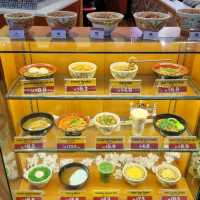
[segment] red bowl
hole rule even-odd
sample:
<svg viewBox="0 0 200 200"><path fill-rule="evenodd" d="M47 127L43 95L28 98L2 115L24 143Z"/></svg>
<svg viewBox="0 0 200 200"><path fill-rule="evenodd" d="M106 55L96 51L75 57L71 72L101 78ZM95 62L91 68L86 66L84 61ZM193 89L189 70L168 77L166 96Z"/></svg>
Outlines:
<svg viewBox="0 0 200 200"><path fill-rule="evenodd" d="M56 73L57 69L56 67L50 64L40 63L34 63L36 64L32 64L21 67L19 71L20 75L23 76L27 79L40 79L49 78L51 77ZM36 76L38 77L26 76L25 73L31 68L33 67L39 68L43 67L47 69L48 69L49 73L46 75Z"/></svg>
<svg viewBox="0 0 200 200"><path fill-rule="evenodd" d="M71 133L72 137L74 135L76 135L76 133L82 134L80 133L89 126L89 124L90 120L88 116L86 116L76 113L69 113L71 114L64 115L59 118L56 124L58 128L65 132L65 133L69 133L69 136ZM67 117L71 117L69 116L79 117L83 119L84 119L85 123L86 121L86 126L79 129L77 128L73 129L69 127L70 128L65 127L61 127L60 125L60 121Z"/></svg>
<svg viewBox="0 0 200 200"><path fill-rule="evenodd" d="M165 78L181 78L189 73L189 72L188 68L182 65L171 63L159 63L154 66L153 67L152 69L156 74ZM163 72L159 71L162 69L171 69L171 72L169 71L165 73L163 70Z"/></svg>

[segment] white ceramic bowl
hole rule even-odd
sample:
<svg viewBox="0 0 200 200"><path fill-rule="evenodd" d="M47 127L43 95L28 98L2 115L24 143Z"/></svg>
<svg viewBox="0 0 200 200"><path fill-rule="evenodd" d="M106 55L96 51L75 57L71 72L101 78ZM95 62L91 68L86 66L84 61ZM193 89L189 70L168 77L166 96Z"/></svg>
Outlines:
<svg viewBox="0 0 200 200"><path fill-rule="evenodd" d="M96 64L89 62L75 62L73 63L68 66L69 72L73 79L74 78L93 78L95 76L97 68ZM74 69L76 66L80 66L78 65L87 65L91 67L91 70L85 71L78 71Z"/></svg>
<svg viewBox="0 0 200 200"><path fill-rule="evenodd" d="M162 164L158 166L156 170L156 176L160 183L165 187L171 187L175 185L176 185L176 184L181 178L181 174L180 170L176 167L170 164ZM177 178L173 180L167 180L160 176L159 174L160 170L165 169L163 168L167 168L172 170L176 172L177 174Z"/></svg>
<svg viewBox="0 0 200 200"><path fill-rule="evenodd" d="M6 21L10 29L24 29L25 33L26 31L27 33L32 26L33 24L34 16L30 13L26 13L21 12L17 13L9 13L4 15Z"/></svg>
<svg viewBox="0 0 200 200"><path fill-rule="evenodd" d="M142 165L135 163L128 163L130 164L126 164L123 168L122 172L123 176L125 179L129 184L134 186L140 184L146 180L147 176L147 170ZM126 171L128 167L132 167L131 166L135 167L133 166L139 167L142 171L143 169L144 175L144 177L140 179L135 179L131 178L126 175Z"/></svg>
<svg viewBox="0 0 200 200"><path fill-rule="evenodd" d="M47 185L50 180L52 176L52 170L46 165L40 164L42 165L38 165L33 167L28 170L27 174L29 174L34 168L41 167L45 167L49 169L50 170L50 174L47 179L44 180L40 182L35 182L31 180L28 178L27 179L29 183L33 186L37 188L42 188L46 185Z"/></svg>
<svg viewBox="0 0 200 200"><path fill-rule="evenodd" d="M98 130L104 135L110 135L112 132L117 130L118 128L119 130L120 124L120 117L117 115L113 113L107 112L103 112L98 114L94 117L94 123ZM98 117L99 117L105 115L110 115L114 117L116 121L116 124L112 125L103 125L101 124L97 121Z"/></svg>
<svg viewBox="0 0 200 200"><path fill-rule="evenodd" d="M184 36L185 35L189 34L190 31L200 31L200 9L188 8L186 9L181 9L177 10L177 13L179 25L181 28L181 32Z"/></svg>
<svg viewBox="0 0 200 200"><path fill-rule="evenodd" d="M91 12L93 13L88 13L87 16L88 19L92 24L94 28L103 28L105 33L104 33L106 37L110 36L113 30L118 26L119 22L123 19L124 15L120 13L114 12Z"/></svg>
<svg viewBox="0 0 200 200"><path fill-rule="evenodd" d="M67 30L69 30L74 26L76 25L77 19L77 13L69 11L55 11L57 12L48 13L46 16L46 20L48 24L51 28L63 28Z"/></svg>
<svg viewBox="0 0 200 200"><path fill-rule="evenodd" d="M144 31L146 30L149 31L158 31L162 29L167 23L168 21L171 17L171 15L165 13L159 12L143 11L145 12L137 12L133 15L136 23L137 27Z"/></svg>
<svg viewBox="0 0 200 200"><path fill-rule="evenodd" d="M122 64L126 65L130 63L127 62L114 62L116 63L112 63L110 66L110 70L112 75L115 79L134 79L138 71L138 65L135 64L135 69L129 71L117 70L116 67L120 65L124 65Z"/></svg>

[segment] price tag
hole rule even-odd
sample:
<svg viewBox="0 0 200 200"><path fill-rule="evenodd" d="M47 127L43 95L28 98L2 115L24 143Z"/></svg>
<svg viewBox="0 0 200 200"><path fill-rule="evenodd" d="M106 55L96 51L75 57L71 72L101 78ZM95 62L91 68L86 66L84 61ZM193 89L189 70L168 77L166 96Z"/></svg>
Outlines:
<svg viewBox="0 0 200 200"><path fill-rule="evenodd" d="M19 39L23 40L24 38L25 40L25 33L23 29L19 29L13 30L15 29L10 29L9 32L9 37L14 40Z"/></svg>
<svg viewBox="0 0 200 200"><path fill-rule="evenodd" d="M193 151L197 151L198 149L198 144L196 136L175 136L171 137L167 137L165 142L164 146L166 149L175 150L182 150Z"/></svg>
<svg viewBox="0 0 200 200"><path fill-rule="evenodd" d="M132 136L130 139L130 148L133 149L142 149L140 150L145 149L145 150L148 149L158 149L159 147L159 137L155 136Z"/></svg>
<svg viewBox="0 0 200 200"><path fill-rule="evenodd" d="M61 191L60 198L60 200L85 200L87 199L86 196L85 192L81 191Z"/></svg>
<svg viewBox="0 0 200 200"><path fill-rule="evenodd" d="M148 31L144 31L143 34L143 39L146 40L159 40L159 32Z"/></svg>
<svg viewBox="0 0 200 200"><path fill-rule="evenodd" d="M14 140L14 146L15 150L21 150L38 149L42 149L44 148L44 144L43 137L39 136L28 136L24 137L15 137Z"/></svg>
<svg viewBox="0 0 200 200"><path fill-rule="evenodd" d="M113 94L127 94L140 95L141 93L141 82L143 81L139 80L124 80L110 79L110 93Z"/></svg>
<svg viewBox="0 0 200 200"><path fill-rule="evenodd" d="M71 136L67 136L65 137L58 137L57 140L57 149L62 150L73 150L84 149L86 145L86 138L82 136L77 136L69 137Z"/></svg>
<svg viewBox="0 0 200 200"><path fill-rule="evenodd" d="M42 200L43 198L43 192L41 191L32 190L28 191L16 191L15 196L15 200Z"/></svg>
<svg viewBox="0 0 200 200"><path fill-rule="evenodd" d="M51 34L52 39L61 39L66 40L67 36L67 31L64 29L52 29Z"/></svg>
<svg viewBox="0 0 200 200"><path fill-rule="evenodd" d="M189 200L187 196L187 194L185 190L181 190L173 189L175 190L171 189L172 190L166 189L162 189L161 191L160 189L161 196L161 200Z"/></svg>
<svg viewBox="0 0 200 200"><path fill-rule="evenodd" d="M100 136L102 137L96 137L96 149L112 150L123 149L124 147L124 137L119 137L117 136L113 137L109 136L104 137Z"/></svg>
<svg viewBox="0 0 200 200"><path fill-rule="evenodd" d="M170 94L177 95L185 95L183 94L187 93L188 87L188 80L186 79L157 79L155 82L155 84L157 88L157 93L163 95L163 94L170 95Z"/></svg>
<svg viewBox="0 0 200 200"><path fill-rule="evenodd" d="M65 91L68 92L73 92L77 93L86 92L96 92L96 78L87 79L83 79L81 78L79 79L65 79Z"/></svg>
<svg viewBox="0 0 200 200"><path fill-rule="evenodd" d="M30 95L31 94L40 94L51 93L55 92L55 82L54 78L49 78L51 79L45 79L33 80L29 80L21 79L21 82L23 86L23 90L24 94Z"/></svg>
<svg viewBox="0 0 200 200"><path fill-rule="evenodd" d="M93 200L119 200L119 191L117 190L94 190L93 193Z"/></svg>
<svg viewBox="0 0 200 200"><path fill-rule="evenodd" d="M188 40L191 41L200 41L200 32L191 32L190 31Z"/></svg>
<svg viewBox="0 0 200 200"><path fill-rule="evenodd" d="M105 33L103 28L91 28L90 33L90 37L93 39L99 39L103 40L105 36Z"/></svg>
<svg viewBox="0 0 200 200"><path fill-rule="evenodd" d="M152 190L128 190L127 193L127 200L153 200L152 195L153 197L152 193Z"/></svg>

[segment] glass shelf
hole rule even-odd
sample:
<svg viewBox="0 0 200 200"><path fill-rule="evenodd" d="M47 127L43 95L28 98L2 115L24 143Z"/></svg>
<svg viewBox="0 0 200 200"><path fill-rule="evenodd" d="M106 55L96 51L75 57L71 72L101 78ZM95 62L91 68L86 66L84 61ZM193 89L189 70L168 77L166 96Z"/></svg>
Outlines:
<svg viewBox="0 0 200 200"><path fill-rule="evenodd" d="M103 40L95 40L90 38L90 28L84 27L75 27L70 31L70 35L69 39L65 40L51 40L51 29L46 26L40 26L42 27L35 26L31 29L29 38L26 40L11 40L8 35L8 27L6 26L0 30L0 52L5 53L30 53L35 54L42 53L77 54L81 53L92 54L105 53L110 54L114 53L125 54L133 54L131 53L140 54L164 54L168 53L173 54L182 53L186 54L189 53L200 53L200 44L196 41L189 41L187 38L180 36L180 27L166 27L159 32L160 38L158 41L148 40L142 40L142 32L136 27L120 27L116 28L111 37Z"/></svg>
<svg viewBox="0 0 200 200"><path fill-rule="evenodd" d="M125 180L123 178L121 179L115 179L114 176L111 176L108 183L105 183L101 181L99 173L95 164L92 164L89 168L89 178L85 186L78 191L80 191L84 193L88 199L92 199L93 194L94 190L113 191L118 191L119 199L123 198L125 199L129 190L139 190L137 191L143 190L141 191L148 190L152 190L153 199L160 199L160 190L165 189L159 182L157 179L155 174L150 170L148 170L148 174L146 180L135 188L129 184L127 184ZM70 191L63 185L61 183L58 176L58 173L54 173L51 179L48 184L43 189L42 187L42 192L44 192L44 200L53 200L58 199L59 196L60 198L61 191ZM188 187L188 185L185 178L183 176L178 183L172 188L170 189L179 190L183 190L185 191L188 198L189 199L193 199L192 195ZM32 188L28 182L24 179L19 179L18 186L19 186L18 190L31 190ZM86 158L85 156L80 156L80 154L77 158L75 155L70 155L72 156L67 156L67 159L72 159L77 162ZM24 156L22 162L22 166L25 166L26 156ZM65 155L60 155L58 160L65 159L66 159ZM177 167L181 167L182 162L178 163L177 161ZM92 159L96 157L90 156L89 155L86 157ZM55 188L55 184L56 186L56 191ZM158 191L159 192L154 192L154 191Z"/></svg>
<svg viewBox="0 0 200 200"><path fill-rule="evenodd" d="M120 95L111 95L109 89L109 79L112 77L105 77L102 79L97 78L97 92L88 93L84 92L85 93L66 93L64 89L64 80L65 76L61 74L55 75L55 92L47 94L24 94L22 85L20 81L20 77L13 83L11 87L6 96L8 99L27 100L57 100L65 100L63 99L70 100L132 100L134 99L149 100L200 100L200 90L196 83L189 77L186 77L187 81L188 92L181 95L169 94L162 95L164 94L158 94L155 84L156 76L139 76L134 79L142 80L142 84L141 95L125 94L127 95L118 94Z"/></svg>
<svg viewBox="0 0 200 200"><path fill-rule="evenodd" d="M132 149L130 146L130 139L133 135L131 134L132 130L131 126L130 126L121 125L121 127L120 131L114 132L109 136L114 137L123 137L124 140L123 145L124 143L124 148L120 149L96 149L96 139L97 137L101 137L108 138L108 137L103 136L96 128L92 126L88 128L84 131L83 132L81 136L85 137L85 148L83 149L57 149L57 139L65 136L65 133L61 130L56 127L53 127L48 133L48 134L42 137L44 148L42 149L15 149L16 154L17 153L46 152L52 153L61 152L89 152L93 153L98 152L194 152L198 151L198 147L197 149L174 149L166 148L164 145L166 141L167 138L160 135L154 128L152 124L153 123L147 123L144 132L142 136L155 137L153 136L158 137L158 143L160 146L156 149L152 148L144 149ZM183 134L180 136L191 136L191 134L189 130L188 130ZM22 133L22 134L18 135L18 137L26 137L26 135Z"/></svg>

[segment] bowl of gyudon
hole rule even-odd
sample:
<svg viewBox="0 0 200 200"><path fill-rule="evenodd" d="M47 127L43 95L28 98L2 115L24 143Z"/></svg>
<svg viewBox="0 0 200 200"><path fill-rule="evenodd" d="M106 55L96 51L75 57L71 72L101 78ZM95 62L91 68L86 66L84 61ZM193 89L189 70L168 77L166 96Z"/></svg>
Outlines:
<svg viewBox="0 0 200 200"><path fill-rule="evenodd" d="M69 72L72 78L93 78L95 76L97 68L96 64L89 62L75 62L73 63L68 66Z"/></svg>
<svg viewBox="0 0 200 200"><path fill-rule="evenodd" d="M71 113L60 117L57 122L57 127L63 131L64 131L67 136L77 136L81 135L81 132L85 130L89 125L89 121L90 121L88 116L84 116L80 114L75 113Z"/></svg>

